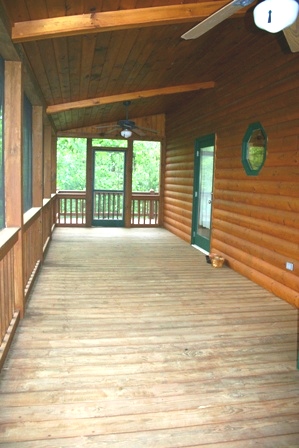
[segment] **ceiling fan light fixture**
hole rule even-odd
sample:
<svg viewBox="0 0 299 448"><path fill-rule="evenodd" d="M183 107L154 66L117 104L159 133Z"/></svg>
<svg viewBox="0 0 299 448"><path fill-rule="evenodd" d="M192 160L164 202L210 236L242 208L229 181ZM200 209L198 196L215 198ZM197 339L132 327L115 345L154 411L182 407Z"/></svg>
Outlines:
<svg viewBox="0 0 299 448"><path fill-rule="evenodd" d="M123 129L121 132L122 137L127 138L131 137L132 135L132 131L131 131L128 129Z"/></svg>
<svg viewBox="0 0 299 448"><path fill-rule="evenodd" d="M296 21L299 11L299 4L297 0L264 0L255 7L253 13L255 23L257 27L267 31L271 33L276 33L286 28L291 25Z"/></svg>

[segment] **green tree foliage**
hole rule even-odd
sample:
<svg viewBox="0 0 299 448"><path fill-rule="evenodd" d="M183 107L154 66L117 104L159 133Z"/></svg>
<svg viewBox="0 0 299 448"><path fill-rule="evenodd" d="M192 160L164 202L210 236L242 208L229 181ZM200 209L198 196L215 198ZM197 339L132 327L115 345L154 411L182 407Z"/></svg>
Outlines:
<svg viewBox="0 0 299 448"><path fill-rule="evenodd" d="M92 141L92 145L95 147L101 147L110 148L108 147L117 148L127 148L128 144L127 140L111 139L93 139Z"/></svg>
<svg viewBox="0 0 299 448"><path fill-rule="evenodd" d="M159 193L160 165L160 142L153 142L135 141L133 148L133 168L132 191L135 192L148 192L152 190Z"/></svg>
<svg viewBox="0 0 299 448"><path fill-rule="evenodd" d="M86 190L86 139L68 138L59 138L57 146L57 190ZM156 192L159 192L160 165L160 142L154 142L134 141L133 150L133 183L132 188L133 192L147 192L152 189ZM97 189L113 189L117 190L122 189L123 160L121 153L111 152L97 153L95 160L95 182L94 187ZM127 140L119 140L93 139L93 146L108 148L127 148Z"/></svg>
<svg viewBox="0 0 299 448"><path fill-rule="evenodd" d="M119 151L110 151L112 152L104 151L96 151L95 156L95 164L94 189L99 190L123 190L124 186L124 153Z"/></svg>
<svg viewBox="0 0 299 448"><path fill-rule="evenodd" d="M264 162L265 152L265 147L261 146L262 147L253 146L249 146L248 144L247 155L247 161L251 169L255 171L260 169Z"/></svg>
<svg viewBox="0 0 299 448"><path fill-rule="evenodd" d="M86 139L78 138L59 138L57 141L57 190L86 190Z"/></svg>

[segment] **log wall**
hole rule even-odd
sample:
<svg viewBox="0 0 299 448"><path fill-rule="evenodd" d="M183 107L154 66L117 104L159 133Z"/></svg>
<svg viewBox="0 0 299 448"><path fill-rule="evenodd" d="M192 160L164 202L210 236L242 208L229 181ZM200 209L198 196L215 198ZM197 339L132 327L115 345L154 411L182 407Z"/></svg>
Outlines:
<svg viewBox="0 0 299 448"><path fill-rule="evenodd" d="M245 54L238 52L231 56L230 63L223 66L214 90L202 93L166 116L167 149L166 153L164 225L168 229L190 243L191 235L194 142L196 138L212 133L216 133L216 150L211 250L223 255L231 267L295 306L299 307L299 121L298 93L299 83L299 57L282 47L276 36L261 34L247 44ZM261 122L268 136L267 153L265 164L258 176L246 176L241 159L241 147L243 138L249 123ZM294 262L294 272L286 270L286 262Z"/></svg>

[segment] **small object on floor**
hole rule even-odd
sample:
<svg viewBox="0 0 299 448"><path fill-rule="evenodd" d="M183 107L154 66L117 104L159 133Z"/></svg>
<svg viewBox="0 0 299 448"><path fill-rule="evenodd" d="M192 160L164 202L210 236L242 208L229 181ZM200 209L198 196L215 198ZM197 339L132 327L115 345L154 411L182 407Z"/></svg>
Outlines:
<svg viewBox="0 0 299 448"><path fill-rule="evenodd" d="M210 256L210 259L213 267L217 268L221 268L223 266L224 262L224 258L222 256L218 255L212 255L214 256Z"/></svg>
<svg viewBox="0 0 299 448"><path fill-rule="evenodd" d="M209 255L206 255L206 262L209 264L211 264L211 260Z"/></svg>

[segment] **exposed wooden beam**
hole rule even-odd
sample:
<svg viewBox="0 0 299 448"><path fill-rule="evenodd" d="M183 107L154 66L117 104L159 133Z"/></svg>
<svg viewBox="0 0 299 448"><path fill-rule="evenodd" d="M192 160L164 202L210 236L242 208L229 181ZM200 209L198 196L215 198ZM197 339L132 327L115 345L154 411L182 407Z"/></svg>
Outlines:
<svg viewBox="0 0 299 448"><path fill-rule="evenodd" d="M173 86L142 91L132 92L114 95L103 97L91 98L89 99L71 102L53 105L47 107L46 112L49 114L54 114L67 111L76 109L92 107L126 101L163 95L182 93L187 92L211 88L215 87L215 82L211 81L203 82L183 85Z"/></svg>
<svg viewBox="0 0 299 448"><path fill-rule="evenodd" d="M103 12L44 19L21 22L16 22L12 28L12 39L15 43L43 39L63 37L81 34L96 33L117 30L151 26L165 25L169 24L200 21L208 17L216 11L229 3L229 0L218 0L216 1L207 1L200 3L195 3L165 6ZM244 15L245 9L237 11L237 15Z"/></svg>

